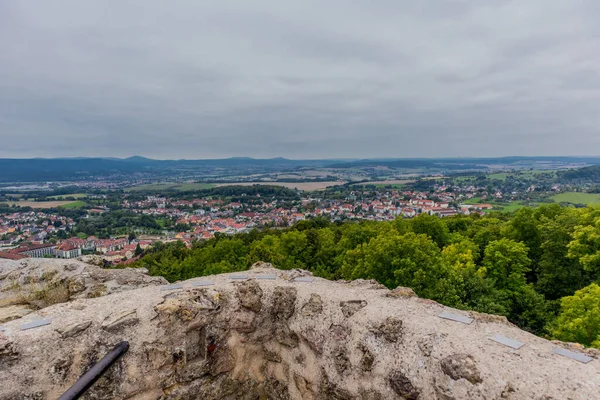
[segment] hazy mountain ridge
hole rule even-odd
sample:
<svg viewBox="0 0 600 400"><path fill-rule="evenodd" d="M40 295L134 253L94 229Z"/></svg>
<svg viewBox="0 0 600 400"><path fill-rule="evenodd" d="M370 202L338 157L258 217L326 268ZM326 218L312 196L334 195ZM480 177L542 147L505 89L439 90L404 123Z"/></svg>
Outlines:
<svg viewBox="0 0 600 400"><path fill-rule="evenodd" d="M315 168L334 168L339 169L381 167L398 168L420 168L438 171L443 170L487 169L487 165L504 165L508 167L526 164L544 163L588 165L600 165L600 157L521 157L481 158L413 158L333 159L298 160L283 158L258 159L249 157L236 157L220 159L174 160L158 160L136 155L128 158L83 157L79 158L42 158L20 159L0 158L0 182L27 182L73 180L114 175L132 175L138 173L151 173L166 177L181 170L206 173L213 168L226 168L243 171L247 168L261 169L265 172L284 171L302 167Z"/></svg>

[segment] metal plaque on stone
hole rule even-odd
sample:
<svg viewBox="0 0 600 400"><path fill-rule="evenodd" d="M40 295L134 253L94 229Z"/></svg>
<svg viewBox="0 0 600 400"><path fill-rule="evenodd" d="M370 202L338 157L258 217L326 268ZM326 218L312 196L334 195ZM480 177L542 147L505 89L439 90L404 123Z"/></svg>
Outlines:
<svg viewBox="0 0 600 400"><path fill-rule="evenodd" d="M593 360L592 359L592 358L581 353L575 352L562 348L554 348L553 353L556 354L584 363L588 363Z"/></svg>
<svg viewBox="0 0 600 400"><path fill-rule="evenodd" d="M312 277L298 277L294 279L294 282L313 282L314 280L314 278Z"/></svg>
<svg viewBox="0 0 600 400"><path fill-rule="evenodd" d="M513 339L498 334L490 338L492 340L498 343L505 345L514 349L519 349L526 344Z"/></svg>
<svg viewBox="0 0 600 400"><path fill-rule="evenodd" d="M229 279L234 280L243 280L248 279L248 276L246 275L233 275L229 277Z"/></svg>
<svg viewBox="0 0 600 400"><path fill-rule="evenodd" d="M201 282L196 282L191 285L195 287L207 286L214 285L214 282L210 281L199 281Z"/></svg>
<svg viewBox="0 0 600 400"><path fill-rule="evenodd" d="M256 279L263 280L274 280L278 277L275 275L258 275L257 274Z"/></svg>
<svg viewBox="0 0 600 400"><path fill-rule="evenodd" d="M473 320L473 319L466 316L460 315L455 314L447 312L443 312L438 316L441 318L450 320L466 324L471 324Z"/></svg>
<svg viewBox="0 0 600 400"><path fill-rule="evenodd" d="M40 319L38 320L32 321L28 323L26 323L20 326L21 331L22 330L27 330L32 329L51 324L51 320L49 319Z"/></svg>
<svg viewBox="0 0 600 400"><path fill-rule="evenodd" d="M161 291L165 291L181 289L184 287L180 284L176 284L174 285L162 286L161 289Z"/></svg>

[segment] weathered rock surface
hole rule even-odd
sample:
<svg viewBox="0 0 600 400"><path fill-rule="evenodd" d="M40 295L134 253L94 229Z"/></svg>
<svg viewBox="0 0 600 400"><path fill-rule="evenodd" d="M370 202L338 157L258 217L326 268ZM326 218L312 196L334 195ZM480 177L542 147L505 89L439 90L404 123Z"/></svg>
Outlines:
<svg viewBox="0 0 600 400"><path fill-rule="evenodd" d="M444 358L441 362L441 366L443 371L454 380L465 379L473 384L477 384L483 382L477 368L475 359L471 355L463 354L454 354Z"/></svg>
<svg viewBox="0 0 600 400"><path fill-rule="evenodd" d="M388 296L391 292L368 281L351 283L333 282L317 278L312 282L294 282L290 279L302 271L279 271L262 264L247 272L249 281L236 281L222 275L182 282L183 289L167 290L151 286L53 305L2 325L0 334L0 399L55 399L77 380L80 375L122 340L130 342L130 350L91 389L88 399L409 399L599 399L600 359L584 364L551 353L556 344L522 331L500 319L478 317L470 326L437 317L446 308L436 303L409 296ZM519 350L513 350L488 339L497 333L527 343ZM52 319L52 324L21 332L20 325L41 317ZM192 282L209 279L215 285L195 288ZM275 280L254 279L261 274L277 275ZM117 282L119 273L128 271L109 271Z"/></svg>
<svg viewBox="0 0 600 400"><path fill-rule="evenodd" d="M168 283L164 278L147 276L147 270L139 269L126 269L120 270L104 269L92 264L88 264L78 260L46 259L37 259L33 258L17 261L0 259L0 323L13 319L19 318L34 310L41 309L53 304L68 302L77 299L100 297L113 293L117 293L151 285L162 285ZM95 256L87 256L86 260L93 262Z"/></svg>
<svg viewBox="0 0 600 400"><path fill-rule="evenodd" d="M32 312L32 308L24 305L9 305L4 307L0 307L0 324L11 320L20 318Z"/></svg>

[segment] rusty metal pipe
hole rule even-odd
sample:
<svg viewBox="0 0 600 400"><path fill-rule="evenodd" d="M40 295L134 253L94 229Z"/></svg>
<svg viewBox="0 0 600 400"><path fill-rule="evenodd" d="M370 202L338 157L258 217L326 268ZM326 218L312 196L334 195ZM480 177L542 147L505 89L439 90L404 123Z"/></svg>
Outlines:
<svg viewBox="0 0 600 400"><path fill-rule="evenodd" d="M129 350L129 344L126 340L116 345L113 350L112 350L77 380L74 385L65 392L58 400L72 400L77 399L87 392L94 383L124 354Z"/></svg>

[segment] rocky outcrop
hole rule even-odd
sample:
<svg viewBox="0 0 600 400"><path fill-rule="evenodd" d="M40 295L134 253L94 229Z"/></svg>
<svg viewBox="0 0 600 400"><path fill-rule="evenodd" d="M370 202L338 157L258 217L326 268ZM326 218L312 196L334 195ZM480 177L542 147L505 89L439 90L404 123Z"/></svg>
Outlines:
<svg viewBox="0 0 600 400"><path fill-rule="evenodd" d="M585 364L551 353L556 344L522 331L500 319L478 317L469 325L437 317L443 311L462 313L411 295L397 295L373 282L333 282L317 278L312 281L294 281L294 277L308 274L304 271L280 271L263 264L246 273L249 279L239 280L223 274L178 283L183 287L151 286L57 304L4 324L0 339L0 399L26 398L55 399L119 341L128 340L131 349L90 389L89 399L411 399L599 399L600 375L599 359ZM515 350L488 339L497 333L526 343L521 349ZM50 319L51 324L24 331L19 326L36 318ZM275 275L277 279L258 279L265 275Z"/></svg>
<svg viewBox="0 0 600 400"><path fill-rule="evenodd" d="M474 385L482 382L480 374L477 368L477 364L473 356L466 354L453 354L441 360L441 365L443 372L455 380L465 379Z"/></svg>
<svg viewBox="0 0 600 400"><path fill-rule="evenodd" d="M126 269L120 270L104 269L95 265L97 258L92 255L82 259L91 262L90 264L76 260L46 259L27 259L18 261L6 260L0 260L0 323L20 318L36 310L42 309L53 304L68 302L77 299L92 298L139 288L150 285L163 285L168 282L162 277L152 277L147 275L147 271L143 269Z"/></svg>

